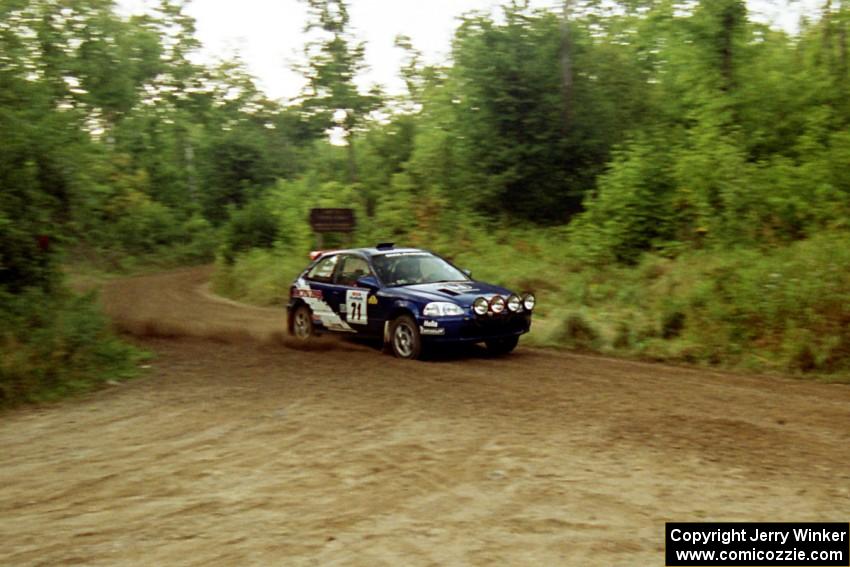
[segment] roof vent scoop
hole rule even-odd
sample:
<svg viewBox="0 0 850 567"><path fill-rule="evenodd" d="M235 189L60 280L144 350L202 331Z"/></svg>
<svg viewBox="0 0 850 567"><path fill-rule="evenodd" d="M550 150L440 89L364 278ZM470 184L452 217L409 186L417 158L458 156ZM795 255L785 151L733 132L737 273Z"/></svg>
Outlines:
<svg viewBox="0 0 850 567"><path fill-rule="evenodd" d="M381 243L377 244L376 248L379 250L389 250L394 248L394 243L392 242L383 242L385 243Z"/></svg>

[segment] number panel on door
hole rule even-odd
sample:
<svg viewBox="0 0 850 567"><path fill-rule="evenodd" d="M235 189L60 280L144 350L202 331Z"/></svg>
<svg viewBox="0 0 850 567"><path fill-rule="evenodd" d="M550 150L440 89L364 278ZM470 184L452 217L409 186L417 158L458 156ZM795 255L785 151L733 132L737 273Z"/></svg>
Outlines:
<svg viewBox="0 0 850 567"><path fill-rule="evenodd" d="M347 322L350 324L367 325L368 321L367 306L368 292L364 290L353 290L349 289L346 293L346 300Z"/></svg>

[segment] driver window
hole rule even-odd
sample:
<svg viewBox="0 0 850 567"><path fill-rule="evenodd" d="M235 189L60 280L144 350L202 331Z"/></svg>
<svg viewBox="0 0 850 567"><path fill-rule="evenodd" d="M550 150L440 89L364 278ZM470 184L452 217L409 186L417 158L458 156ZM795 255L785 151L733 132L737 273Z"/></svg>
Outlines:
<svg viewBox="0 0 850 567"><path fill-rule="evenodd" d="M337 274L336 283L339 285L354 287L358 279L363 276L370 274L369 266L367 262L364 258L357 256L345 256L342 261L341 268Z"/></svg>

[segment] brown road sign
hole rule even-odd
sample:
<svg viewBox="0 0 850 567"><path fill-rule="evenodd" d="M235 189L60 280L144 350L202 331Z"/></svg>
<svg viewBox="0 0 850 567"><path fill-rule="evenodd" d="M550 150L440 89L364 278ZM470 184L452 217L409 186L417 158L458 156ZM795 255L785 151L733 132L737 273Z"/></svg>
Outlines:
<svg viewBox="0 0 850 567"><path fill-rule="evenodd" d="M347 208L312 208L310 212L309 222L313 230L318 233L333 232L353 232L356 225L356 221L353 209Z"/></svg>

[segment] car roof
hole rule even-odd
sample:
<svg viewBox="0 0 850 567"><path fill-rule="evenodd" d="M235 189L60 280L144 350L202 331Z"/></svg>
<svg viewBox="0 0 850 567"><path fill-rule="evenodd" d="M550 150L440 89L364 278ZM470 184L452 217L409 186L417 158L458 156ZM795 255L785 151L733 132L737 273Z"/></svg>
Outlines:
<svg viewBox="0 0 850 567"><path fill-rule="evenodd" d="M321 256L326 256L332 254L356 254L369 257L388 254L411 253L421 253L432 254L430 251L422 249L412 248L373 248L363 248L341 249L323 251Z"/></svg>

